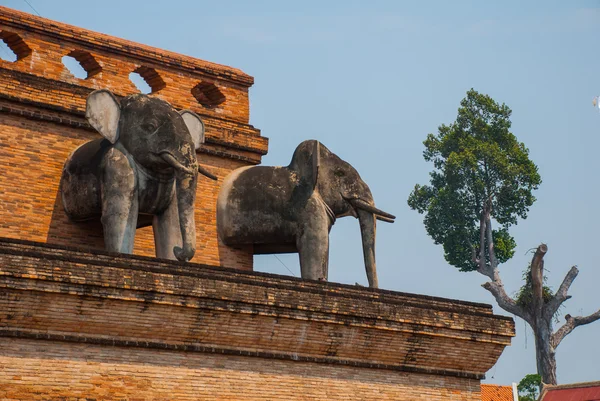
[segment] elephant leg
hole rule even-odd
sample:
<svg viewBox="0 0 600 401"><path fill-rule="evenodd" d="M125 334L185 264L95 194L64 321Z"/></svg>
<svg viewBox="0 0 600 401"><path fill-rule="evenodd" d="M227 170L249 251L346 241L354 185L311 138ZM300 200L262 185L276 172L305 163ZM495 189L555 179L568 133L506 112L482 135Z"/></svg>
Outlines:
<svg viewBox="0 0 600 401"><path fill-rule="evenodd" d="M172 200L167 208L162 214L154 216L153 223L153 228L155 243L156 256L159 258L177 260L173 252L174 247L181 247L183 242L181 233L177 202L173 193Z"/></svg>
<svg viewBox="0 0 600 401"><path fill-rule="evenodd" d="M105 249L109 251L131 254L133 250L134 241L138 215L138 201L135 172L126 156L120 151L114 148L107 152L103 165L102 185L101 189L102 203L102 214L101 221L103 226Z"/></svg>
<svg viewBox="0 0 600 401"><path fill-rule="evenodd" d="M318 200L310 199L300 222L300 231L297 240L297 247L299 254L301 273L301 277L305 279L322 280L327 280L328 276L329 242L329 236L330 222L325 210Z"/></svg>

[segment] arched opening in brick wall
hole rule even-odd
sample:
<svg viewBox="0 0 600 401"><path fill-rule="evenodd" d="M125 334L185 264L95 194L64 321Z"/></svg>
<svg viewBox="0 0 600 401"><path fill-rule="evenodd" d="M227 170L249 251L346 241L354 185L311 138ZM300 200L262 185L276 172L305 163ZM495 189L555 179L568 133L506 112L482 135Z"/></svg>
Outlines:
<svg viewBox="0 0 600 401"><path fill-rule="evenodd" d="M130 79L141 93L148 94L157 92L162 89L166 86L166 84L157 72L157 71L152 68L141 66L131 73L130 73L129 77Z"/></svg>
<svg viewBox="0 0 600 401"><path fill-rule="evenodd" d="M14 62L17 60L17 56L7 45L4 41L0 41L0 59L10 62Z"/></svg>
<svg viewBox="0 0 600 401"><path fill-rule="evenodd" d="M215 84L208 82L199 82L191 91L192 94L201 105L207 108L213 108L223 103L226 99L225 95L221 92Z"/></svg>
<svg viewBox="0 0 600 401"><path fill-rule="evenodd" d="M6 61L14 62L22 59L30 55L32 51L29 47L18 34L10 32L4 31L0 31L0 58Z"/></svg>
<svg viewBox="0 0 600 401"><path fill-rule="evenodd" d="M75 77L79 79L87 79L87 73L78 61L74 58L70 56L62 56L62 62L66 69Z"/></svg>
<svg viewBox="0 0 600 401"><path fill-rule="evenodd" d="M72 75L80 79L86 79L98 74L101 70L101 66L89 52L78 50L74 50L62 58L62 62Z"/></svg>

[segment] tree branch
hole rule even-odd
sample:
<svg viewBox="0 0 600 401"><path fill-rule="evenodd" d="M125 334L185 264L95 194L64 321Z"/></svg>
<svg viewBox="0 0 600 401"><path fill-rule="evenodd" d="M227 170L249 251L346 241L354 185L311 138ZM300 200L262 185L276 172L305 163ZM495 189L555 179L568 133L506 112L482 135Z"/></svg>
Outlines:
<svg viewBox="0 0 600 401"><path fill-rule="evenodd" d="M487 205L484 212L480 226L482 246L487 236L488 253L490 258L490 264L484 268L480 265L479 272L489 277L493 281L482 284L482 287L489 291L494 297L499 306L508 312L520 317L529 322L530 318L529 314L525 309L520 306L510 297L506 293L498 271L494 247L492 227L491 226L490 211L491 205Z"/></svg>
<svg viewBox="0 0 600 401"><path fill-rule="evenodd" d="M486 222L486 232L488 244L488 252L490 259L490 264L493 270L497 268L497 261L495 255L493 236L490 216L488 212Z"/></svg>
<svg viewBox="0 0 600 401"><path fill-rule="evenodd" d="M600 309L594 313L585 317L577 316L579 317L573 317L569 314L565 316L566 323L561 327L552 335L551 340L551 346L556 349L562 340L576 328L576 327L588 324L600 319Z"/></svg>
<svg viewBox="0 0 600 401"><path fill-rule="evenodd" d="M502 283L498 278L498 282L488 282L483 284L482 287L489 291L493 295L497 302L500 307L508 312L513 314L529 322L530 322L530 317L528 313L511 298L507 295L505 291Z"/></svg>
<svg viewBox="0 0 600 401"><path fill-rule="evenodd" d="M479 270L485 270L486 263L485 256L485 239L486 217L486 212L487 211L483 210L480 219L480 237L479 260Z"/></svg>
<svg viewBox="0 0 600 401"><path fill-rule="evenodd" d="M551 300L547 303L545 313L547 318L551 318L555 314L562 303L571 298L567 293L572 283L577 276L579 271L575 265L569 271L563 280L560 286Z"/></svg>
<svg viewBox="0 0 600 401"><path fill-rule="evenodd" d="M475 248L476 247L472 245L471 248L472 253L471 256L472 262L479 267L480 261L477 257L477 253Z"/></svg>
<svg viewBox="0 0 600 401"><path fill-rule="evenodd" d="M492 280L494 280L494 271L492 267L488 265L487 265L484 260L483 262L479 261L479 266L477 270L479 273L487 277Z"/></svg>
<svg viewBox="0 0 600 401"><path fill-rule="evenodd" d="M533 309L537 316L541 311L541 309L544 304L543 299L543 269L544 263L543 258L547 251L547 247L544 243L538 246L538 247L532 259L530 269L533 297Z"/></svg>
<svg viewBox="0 0 600 401"><path fill-rule="evenodd" d="M497 262L495 256L492 227L491 224L491 198L489 198L482 211L480 221L480 239L479 258L477 259L473 248L472 259L479 261L477 271L481 274L486 276L492 281L483 284L482 287L489 291L494 297L501 308L529 322L531 321L529 313L506 294L504 287L497 268ZM485 258L485 245L486 237L490 263L487 264Z"/></svg>

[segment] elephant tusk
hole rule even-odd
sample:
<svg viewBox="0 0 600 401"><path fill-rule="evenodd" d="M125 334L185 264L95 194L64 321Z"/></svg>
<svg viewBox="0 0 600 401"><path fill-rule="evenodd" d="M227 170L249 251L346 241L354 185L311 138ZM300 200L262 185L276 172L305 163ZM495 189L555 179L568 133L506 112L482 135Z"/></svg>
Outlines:
<svg viewBox="0 0 600 401"><path fill-rule="evenodd" d="M198 165L198 172L211 179L216 181L217 180L218 180L217 176L216 176L208 171L209 170L204 169L202 166Z"/></svg>
<svg viewBox="0 0 600 401"><path fill-rule="evenodd" d="M373 213L377 217L382 217L388 219L386 220L379 219L388 222L392 222L396 217L377 208L369 204L361 199L351 199L350 202L354 207Z"/></svg>
<svg viewBox="0 0 600 401"><path fill-rule="evenodd" d="M160 153L160 157L164 160L170 165L174 168L183 172L190 175L194 173L195 172L191 169L182 165L179 161L176 160L174 156L167 152L162 152L164 153Z"/></svg>
<svg viewBox="0 0 600 401"><path fill-rule="evenodd" d="M375 215L376 219L385 222L390 223L394 223L395 221L395 220L385 217L379 215Z"/></svg>

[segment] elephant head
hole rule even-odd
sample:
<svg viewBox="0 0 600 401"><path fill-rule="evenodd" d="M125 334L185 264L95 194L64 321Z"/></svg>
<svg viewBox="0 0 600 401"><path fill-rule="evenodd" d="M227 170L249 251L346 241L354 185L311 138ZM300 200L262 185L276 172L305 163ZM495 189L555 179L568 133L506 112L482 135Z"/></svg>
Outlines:
<svg viewBox="0 0 600 401"><path fill-rule="evenodd" d="M361 178L358 172L348 163L333 153L325 146L314 140L309 140L301 143L296 149L288 168L299 172L300 179L307 183L308 187L313 187L327 206L330 217L334 222L336 218L350 215L359 219L361 234L365 267L370 287L377 287L376 263L375 256L376 220L393 223L395 216L376 208L370 188Z"/></svg>
<svg viewBox="0 0 600 401"><path fill-rule="evenodd" d="M175 192L182 243L182 247L177 246L172 250L178 260L186 261L191 259L194 255L196 243L194 211L198 172L216 180L216 178L199 166L196 157L196 151L204 141L204 124L196 114L188 110L177 112L168 102L140 94L131 95L119 100L108 90L103 89L92 92L87 99L86 116L89 123L107 140L116 148L131 156L139 170L151 177L162 178L175 177Z"/></svg>

